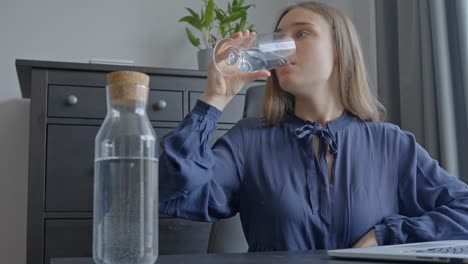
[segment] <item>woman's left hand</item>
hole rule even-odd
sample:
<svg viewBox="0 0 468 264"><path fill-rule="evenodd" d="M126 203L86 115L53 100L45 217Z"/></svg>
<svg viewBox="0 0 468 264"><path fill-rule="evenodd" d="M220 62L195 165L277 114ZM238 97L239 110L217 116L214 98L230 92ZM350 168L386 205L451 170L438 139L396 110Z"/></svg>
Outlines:
<svg viewBox="0 0 468 264"><path fill-rule="evenodd" d="M379 246L378 243L376 236L375 230L373 227L369 232L362 237L358 242L353 245L353 248L357 248L370 247Z"/></svg>

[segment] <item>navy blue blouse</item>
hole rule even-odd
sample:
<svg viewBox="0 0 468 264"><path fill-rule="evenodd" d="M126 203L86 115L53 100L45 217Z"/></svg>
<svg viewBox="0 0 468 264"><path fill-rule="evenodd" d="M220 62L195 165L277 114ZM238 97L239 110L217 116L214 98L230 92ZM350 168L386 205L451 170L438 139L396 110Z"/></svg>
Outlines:
<svg viewBox="0 0 468 264"><path fill-rule="evenodd" d="M379 245L410 242L449 239L468 239L468 186L443 170L415 140L413 134L400 130L397 126L382 122L365 122L347 112L324 127L292 115L281 125L269 126L258 119L248 118L240 121L210 148L209 140L216 128L221 111L199 100L195 107L178 127L161 140L163 152L159 160L159 204L161 213L198 221L214 221L232 216L239 212L250 251L331 249L350 247L371 229L375 228ZM332 168L332 183L328 179L328 168L326 158L327 144L334 157ZM319 137L319 156L314 153L313 134Z"/></svg>

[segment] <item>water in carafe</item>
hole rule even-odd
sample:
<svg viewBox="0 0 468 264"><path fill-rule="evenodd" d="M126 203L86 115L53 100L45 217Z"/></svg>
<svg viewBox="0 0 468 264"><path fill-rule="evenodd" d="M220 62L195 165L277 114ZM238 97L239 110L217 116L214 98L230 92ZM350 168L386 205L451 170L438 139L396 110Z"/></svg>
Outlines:
<svg viewBox="0 0 468 264"><path fill-rule="evenodd" d="M95 144L95 168L93 230L93 256L95 263L107 263L118 264L122 263L152 264L156 261L158 253L158 174L157 143L156 136L146 113L146 107L149 77L145 74L133 72L116 72L108 75L107 95L108 107L108 113L96 137Z"/></svg>

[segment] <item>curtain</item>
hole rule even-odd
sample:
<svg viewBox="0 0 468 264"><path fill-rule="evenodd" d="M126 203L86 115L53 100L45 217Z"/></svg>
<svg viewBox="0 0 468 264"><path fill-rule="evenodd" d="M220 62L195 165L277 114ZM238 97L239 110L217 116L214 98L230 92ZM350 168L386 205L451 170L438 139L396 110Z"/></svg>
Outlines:
<svg viewBox="0 0 468 264"><path fill-rule="evenodd" d="M467 59L468 1L464 0L376 0L376 26L378 77L378 89L379 95L387 109L387 120L414 134L418 141L443 168L468 183L468 84Z"/></svg>

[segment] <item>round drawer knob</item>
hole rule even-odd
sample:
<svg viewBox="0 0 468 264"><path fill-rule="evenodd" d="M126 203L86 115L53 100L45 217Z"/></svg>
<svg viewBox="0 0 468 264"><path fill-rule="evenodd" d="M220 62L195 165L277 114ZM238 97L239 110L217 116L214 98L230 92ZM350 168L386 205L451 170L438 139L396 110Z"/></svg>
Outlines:
<svg viewBox="0 0 468 264"><path fill-rule="evenodd" d="M73 95L69 95L67 98L67 104L72 105L76 105L78 101L78 100L77 96Z"/></svg>
<svg viewBox="0 0 468 264"><path fill-rule="evenodd" d="M153 109L156 111L165 109L167 106L167 105L166 101L162 100L161 100L157 101L157 102L153 104Z"/></svg>

